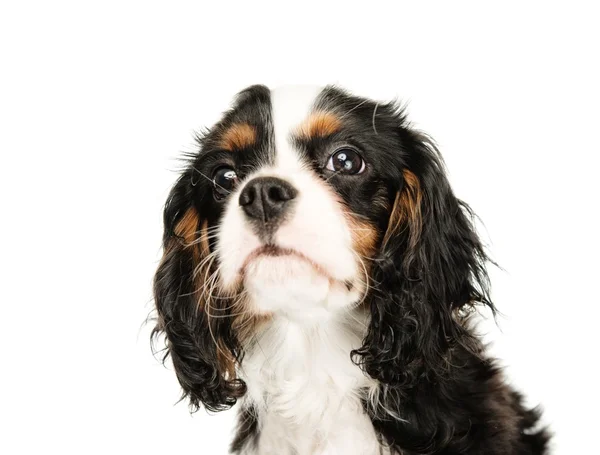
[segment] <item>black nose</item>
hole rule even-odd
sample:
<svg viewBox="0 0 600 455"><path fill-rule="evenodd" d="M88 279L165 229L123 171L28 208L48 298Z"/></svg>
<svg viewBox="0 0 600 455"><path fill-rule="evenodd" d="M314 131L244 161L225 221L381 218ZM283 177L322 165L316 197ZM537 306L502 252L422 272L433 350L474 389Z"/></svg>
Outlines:
<svg viewBox="0 0 600 455"><path fill-rule="evenodd" d="M290 206L289 201L294 199L297 195L297 190L290 184L284 180L273 177L257 177L247 183L240 195L239 200L239 204L249 218L265 222L276 221Z"/></svg>

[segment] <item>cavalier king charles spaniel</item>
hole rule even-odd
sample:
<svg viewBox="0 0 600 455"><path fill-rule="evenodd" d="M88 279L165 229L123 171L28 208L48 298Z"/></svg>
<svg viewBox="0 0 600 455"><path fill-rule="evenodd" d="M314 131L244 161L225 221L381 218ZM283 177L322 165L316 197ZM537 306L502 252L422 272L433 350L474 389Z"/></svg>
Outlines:
<svg viewBox="0 0 600 455"><path fill-rule="evenodd" d="M487 354L469 319L479 305L496 312L489 295L486 254L474 228L473 213L451 190L439 152L428 136L412 128L398 103L380 103L352 95L337 87L286 87L273 90L259 85L242 90L218 124L198 138L198 151L190 155L183 172L170 193L164 212L164 254L155 276L154 291L158 320L153 336L162 335L184 395L195 411L202 405L209 411L227 410L238 402L239 422L230 450L235 454L307 455L312 454L370 455L457 454L518 455L547 453L549 434L538 427L539 411L525 408L522 396L505 384L501 370Z"/></svg>

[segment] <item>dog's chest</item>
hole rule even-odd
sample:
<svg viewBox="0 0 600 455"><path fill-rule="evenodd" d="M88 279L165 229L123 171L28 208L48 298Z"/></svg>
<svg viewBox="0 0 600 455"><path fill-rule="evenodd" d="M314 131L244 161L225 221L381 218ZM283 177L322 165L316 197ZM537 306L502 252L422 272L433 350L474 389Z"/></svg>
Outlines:
<svg viewBox="0 0 600 455"><path fill-rule="evenodd" d="M332 321L307 327L298 323L282 319L276 321L259 336L243 363L242 374L248 384L248 398L257 412L260 434L257 447L247 454L295 454L299 455L332 454L364 455L379 454L379 445L371 422L363 407L362 400L369 388L376 385L350 360L350 352L361 345L364 323L359 318L342 321Z"/></svg>

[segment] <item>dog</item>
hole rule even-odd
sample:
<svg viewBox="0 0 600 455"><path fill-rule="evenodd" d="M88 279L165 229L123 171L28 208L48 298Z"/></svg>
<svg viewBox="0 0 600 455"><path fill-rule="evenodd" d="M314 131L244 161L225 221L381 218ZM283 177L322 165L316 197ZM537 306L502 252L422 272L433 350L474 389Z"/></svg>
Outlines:
<svg viewBox="0 0 600 455"><path fill-rule="evenodd" d="M548 453L549 431L539 427L540 411L524 407L522 395L505 384L501 369L487 354L470 321L478 306L495 312L486 267L491 262L475 230L473 211L454 195L446 175L443 161L432 139L409 124L405 109L398 102L380 103L356 96L336 86L268 88L259 84L242 90L218 123L198 137L198 152L187 155L185 168L168 196L164 212L164 253L155 276L154 295L158 318L152 337L165 336L165 358L169 355L184 395L193 410L223 411L238 403L239 421L230 453L293 455L318 454L372 455L454 454L519 455Z"/></svg>

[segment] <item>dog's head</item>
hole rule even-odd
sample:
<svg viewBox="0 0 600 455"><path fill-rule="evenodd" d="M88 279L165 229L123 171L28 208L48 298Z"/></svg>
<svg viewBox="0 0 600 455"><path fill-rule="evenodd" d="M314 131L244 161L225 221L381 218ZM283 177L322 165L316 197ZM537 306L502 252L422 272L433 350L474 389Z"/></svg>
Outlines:
<svg viewBox="0 0 600 455"><path fill-rule="evenodd" d="M369 309L370 321L362 347L353 353L354 359L372 377L384 383L409 384L425 369L437 372L447 360L446 354L456 343L469 344L469 335L461 323L462 309L478 302L491 305L487 296L486 257L473 228L468 207L453 195L439 156L430 139L410 128L403 111L394 103L379 103L351 95L336 87L319 88L293 87L274 90L254 85L238 94L232 107L214 127L199 139L199 149L173 188L165 207L164 255L155 278L155 297L159 318L156 333L165 332L168 350L185 394L196 408L201 403L213 411L231 406L245 391L245 384L237 376L236 366L242 360L244 343L273 317L283 316L307 324L319 323L361 305Z"/></svg>

